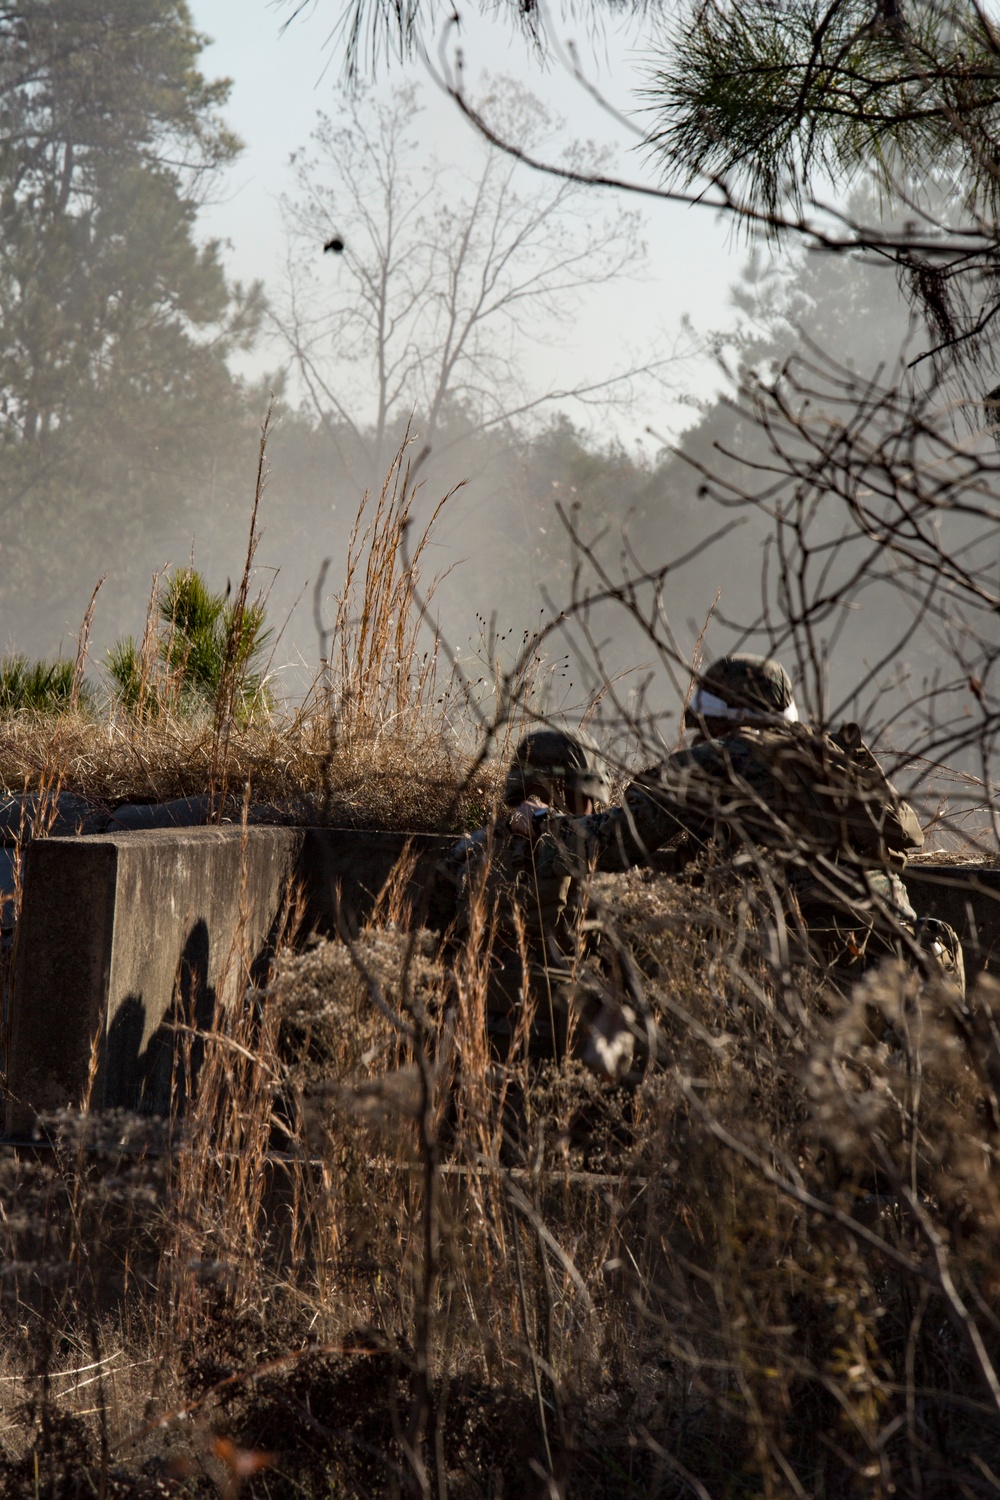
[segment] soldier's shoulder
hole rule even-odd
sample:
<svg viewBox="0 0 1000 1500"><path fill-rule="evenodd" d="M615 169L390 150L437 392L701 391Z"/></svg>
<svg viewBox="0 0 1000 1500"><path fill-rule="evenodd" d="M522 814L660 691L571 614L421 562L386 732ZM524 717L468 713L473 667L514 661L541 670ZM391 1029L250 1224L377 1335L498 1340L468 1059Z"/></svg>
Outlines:
<svg viewBox="0 0 1000 1500"><path fill-rule="evenodd" d="M626 801L631 803L635 797L644 793L656 799L656 794L676 791L690 783L692 777L724 777L731 773L734 762L743 762L752 752L752 745L741 731L721 739L700 739L688 746L677 749L662 760L646 768L636 775L626 794Z"/></svg>
<svg viewBox="0 0 1000 1500"><path fill-rule="evenodd" d="M692 746L690 752L693 763L706 772L728 776L734 771L741 773L758 762L765 761L792 742L782 726L774 728L752 724L736 725L727 735L701 741Z"/></svg>
<svg viewBox="0 0 1000 1500"><path fill-rule="evenodd" d="M842 754L842 749L831 735L817 726L799 723L763 725L746 732L746 741L752 752L762 759L774 760L783 758L825 760Z"/></svg>
<svg viewBox="0 0 1000 1500"><path fill-rule="evenodd" d="M703 739L675 750L661 760L645 768L637 774L632 784L637 787L648 786L655 787L669 782L686 772L712 762L720 753L719 741Z"/></svg>

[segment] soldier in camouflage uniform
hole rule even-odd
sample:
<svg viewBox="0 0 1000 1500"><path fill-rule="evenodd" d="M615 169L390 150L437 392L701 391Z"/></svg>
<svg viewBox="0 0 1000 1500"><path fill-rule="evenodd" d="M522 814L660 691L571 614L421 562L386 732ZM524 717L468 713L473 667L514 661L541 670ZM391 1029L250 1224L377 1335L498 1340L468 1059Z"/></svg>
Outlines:
<svg viewBox="0 0 1000 1500"><path fill-rule="evenodd" d="M617 998L624 965L627 986L635 980L620 946L602 955L597 923L586 919L577 824L602 815L593 809L607 801L610 790L605 763L588 733L543 729L527 734L518 746L505 781L502 810L494 823L455 844L439 869L444 887L452 893L455 918L449 939L453 948L468 942L475 904L479 902L492 935L487 1003L489 1027L496 1049L505 1055L526 994L535 1005L530 1047L535 1055L561 1056L574 1032L574 1049L594 1071L609 1077L623 1076L632 1061L636 1010ZM554 820L562 820L572 848L560 849Z"/></svg>
<svg viewBox="0 0 1000 1500"><path fill-rule="evenodd" d="M745 652L722 657L701 675L684 720L695 732L694 742L635 780L627 791L623 807L577 819L549 812L534 844L537 863L554 874L561 869L619 870L648 861L650 853L670 841L674 867L680 869L712 843L725 847L734 862L763 876L781 895L787 929L809 958L823 965L835 983L846 985L886 955L901 954L928 972L946 972L960 988L965 984L962 956L955 932L945 923L916 917L899 874L911 852L924 843L916 815L887 779L854 724L829 734L801 724L787 671L776 661Z"/></svg>

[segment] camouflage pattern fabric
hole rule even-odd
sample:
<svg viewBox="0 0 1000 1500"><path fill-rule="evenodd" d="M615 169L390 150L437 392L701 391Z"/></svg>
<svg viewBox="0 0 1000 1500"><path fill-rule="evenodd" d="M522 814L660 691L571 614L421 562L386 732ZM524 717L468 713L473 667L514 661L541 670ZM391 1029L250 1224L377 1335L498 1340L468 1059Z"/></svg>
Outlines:
<svg viewBox="0 0 1000 1500"><path fill-rule="evenodd" d="M670 840L678 841L677 862L681 868L712 842L729 850L734 864L777 881L784 895L789 932L801 934L810 958L832 970L857 972L908 944L913 951L916 916L899 875L910 853L924 841L917 817L888 781L855 725L830 735L795 723L765 724L740 723L718 737L700 739L637 778L629 788L622 808L576 820L550 814L534 850L535 863L550 877L587 868L612 871L647 862L652 853Z"/></svg>
<svg viewBox="0 0 1000 1500"><path fill-rule="evenodd" d="M875 889L895 900L900 886L878 876L903 867L910 852L924 840L916 815L886 779L874 756L851 726L832 736L795 724L768 727L741 723L717 738L702 738L641 775L630 785L622 808L578 820L550 814L546 822L546 848L536 846L535 857L542 868L556 870L569 851L578 850L586 862L601 870L619 870L648 860L649 854L680 833L696 846L715 840L782 866L798 883L802 900L809 884L826 895L844 890L853 898Z"/></svg>
<svg viewBox="0 0 1000 1500"><path fill-rule="evenodd" d="M566 1024L555 1019L587 954L578 942L581 895L590 871L621 871L645 862L665 844L673 844L675 867L681 869L712 843L725 849L733 865L777 883L784 905L788 932L802 959L821 964L834 982L846 987L884 957L899 956L929 972L943 972L962 987L961 948L948 925L919 923L899 873L924 837L914 812L887 779L855 725L830 735L794 722L736 722L717 737L703 736L635 779L620 807L578 818L549 809L538 817L531 837L514 833L507 818L457 843L442 868L457 895L456 943L464 940L471 902L477 889L496 920L490 1008L497 1025L508 1024L526 987L546 999L554 1041ZM529 961L527 975L521 960L522 945Z"/></svg>
<svg viewBox="0 0 1000 1500"><path fill-rule="evenodd" d="M440 880L453 892L455 914L450 942L458 948L470 938L475 904L480 903L491 941L487 997L487 1022L495 1051L505 1058L515 1034L526 994L535 1005L528 1048L530 1056L561 1059L569 1048L602 1077L620 1077L627 1073L636 1054L635 1037L644 1064L651 1050L639 1018L644 1008L630 986L621 979L627 956L603 951L599 935L580 935L584 888L578 879L581 849L574 838L573 858L549 859L550 839L541 844L513 830L506 816L495 824L457 842L439 867Z"/></svg>
<svg viewBox="0 0 1000 1500"><path fill-rule="evenodd" d="M490 921L495 923L494 946L517 954L522 942L534 961L562 963L574 950L572 931L575 915L575 875L565 862L558 866L550 859L541 870L534 857L533 840L512 830L508 817L501 817L493 827L480 830L457 842L439 867L440 876L455 890L455 941L464 941L469 931L473 901L481 900Z"/></svg>
<svg viewBox="0 0 1000 1500"><path fill-rule="evenodd" d="M487 1001L488 1022L496 1050L505 1054L518 1023L526 994L535 1004L529 1051L548 1057L562 1056L576 1033L585 1050L593 1043L595 1070L617 1077L631 1064L633 1010L618 1006L597 965L588 979L584 960L597 949L596 939L580 939L581 887L570 861L537 863L535 837L515 829L509 815L502 815L493 826L458 841L441 864L432 906L443 912L442 890L451 892L451 944L457 948L469 940L478 906L488 936L490 959ZM569 793L601 803L610 793L606 762L588 732L541 728L524 735L517 748L504 785L503 802L513 808L535 796L562 808Z"/></svg>
<svg viewBox="0 0 1000 1500"><path fill-rule="evenodd" d="M953 984L964 997L966 987L964 955L957 933L947 922L932 917L919 917L914 926L914 936L916 944L926 957L926 968L928 972L938 972Z"/></svg>
<svg viewBox="0 0 1000 1500"><path fill-rule="evenodd" d="M793 688L787 672L778 660L751 653L732 653L715 662L701 674L698 680L699 689L708 692L733 708L745 710L749 716L782 717L793 701ZM685 715L685 727L698 727L699 715L689 707Z"/></svg>
<svg viewBox="0 0 1000 1500"><path fill-rule="evenodd" d="M551 801L556 788L575 791L599 803L608 801L610 789L605 762L595 741L586 731L579 729L571 733L553 729L543 729L530 732L519 743L505 781L503 799L506 806L516 806L536 790Z"/></svg>

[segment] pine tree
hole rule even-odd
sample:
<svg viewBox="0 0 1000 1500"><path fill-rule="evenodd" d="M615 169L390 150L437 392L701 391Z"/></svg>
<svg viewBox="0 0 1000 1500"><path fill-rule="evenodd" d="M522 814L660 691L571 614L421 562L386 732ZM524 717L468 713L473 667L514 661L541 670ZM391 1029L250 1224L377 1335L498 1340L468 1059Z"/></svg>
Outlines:
<svg viewBox="0 0 1000 1500"><path fill-rule="evenodd" d="M996 228L1000 206L1000 34L984 7L966 0L754 0L707 0L685 8L672 27L647 93L655 123L648 139L668 181L704 192L706 180L715 183L745 218L781 237L796 223L821 248L861 248L895 268L930 331L926 348L988 371L997 367L990 336L1000 305L996 292L1000 247ZM882 201L860 219L836 205L859 182L875 185Z"/></svg>
<svg viewBox="0 0 1000 1500"><path fill-rule="evenodd" d="M27 0L0 10L0 506L5 558L0 601L17 608L19 628L33 600L40 611L71 575L86 593L109 560L104 554L109 533L123 550L203 496L225 419L241 419L240 393L227 368L227 355L253 337L262 311L261 292L228 286L216 244L196 244L197 208L214 174L235 156L240 144L219 118L229 81L207 82L196 66L206 39L195 30L184 0L74 0L73 6Z"/></svg>

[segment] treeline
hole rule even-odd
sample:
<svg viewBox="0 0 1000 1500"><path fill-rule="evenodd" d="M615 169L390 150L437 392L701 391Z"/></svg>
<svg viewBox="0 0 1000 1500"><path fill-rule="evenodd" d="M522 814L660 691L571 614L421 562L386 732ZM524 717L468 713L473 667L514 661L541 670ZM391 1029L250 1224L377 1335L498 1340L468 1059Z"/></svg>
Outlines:
<svg viewBox="0 0 1000 1500"><path fill-rule="evenodd" d="M762 431L723 397L698 409L676 452L655 438L625 447L610 416L584 424L559 406L521 402L514 366L489 364L502 339L455 296L449 310L468 321L471 356L436 348L434 383L425 372L367 421L350 405L351 367L321 362L320 333L293 304L229 282L220 245L198 243L197 207L215 175L240 149L222 119L229 83L206 80L197 67L204 42L181 0L84 0L70 9L28 0L0 11L0 648L50 658L69 649L96 581L108 573L94 623L94 654L141 627L154 569L193 562L215 590L242 570L262 417L276 392L257 572L290 693L298 692L319 658L312 594L324 558L331 558L321 613L328 623L352 522L365 489L377 488L408 429L420 492L414 514L421 523L450 490L423 567L427 583L440 576L431 613L456 649L474 657L492 630L513 643L596 581L569 538L567 520L614 577L691 556L667 581L664 598L682 651L692 645L720 588L710 643L722 649L758 614L766 517L723 505L703 469L739 484L768 448ZM732 390L742 371L774 369L792 348L813 342L860 376L897 359L907 328L902 302L887 299L884 274L848 257L805 258L781 269L753 260L735 290L737 328L720 341L719 391ZM517 204L510 232L537 229L532 268L557 267L574 246L561 200L531 200L484 166L480 187ZM597 609L590 623L608 671L658 670L640 629ZM351 234L332 259L306 236L305 252L363 283L362 242ZM275 351L275 372L256 384L233 375L233 354L261 346ZM335 304L332 316L359 373L379 352ZM432 217L420 221L445 257L451 227ZM601 243L610 255L631 227L611 222ZM636 370L608 382L624 409ZM436 261L427 261L425 299L438 296ZM476 388L476 369L493 371L490 390ZM727 531L704 552L692 555L708 536ZM433 412L419 405L426 385Z"/></svg>

